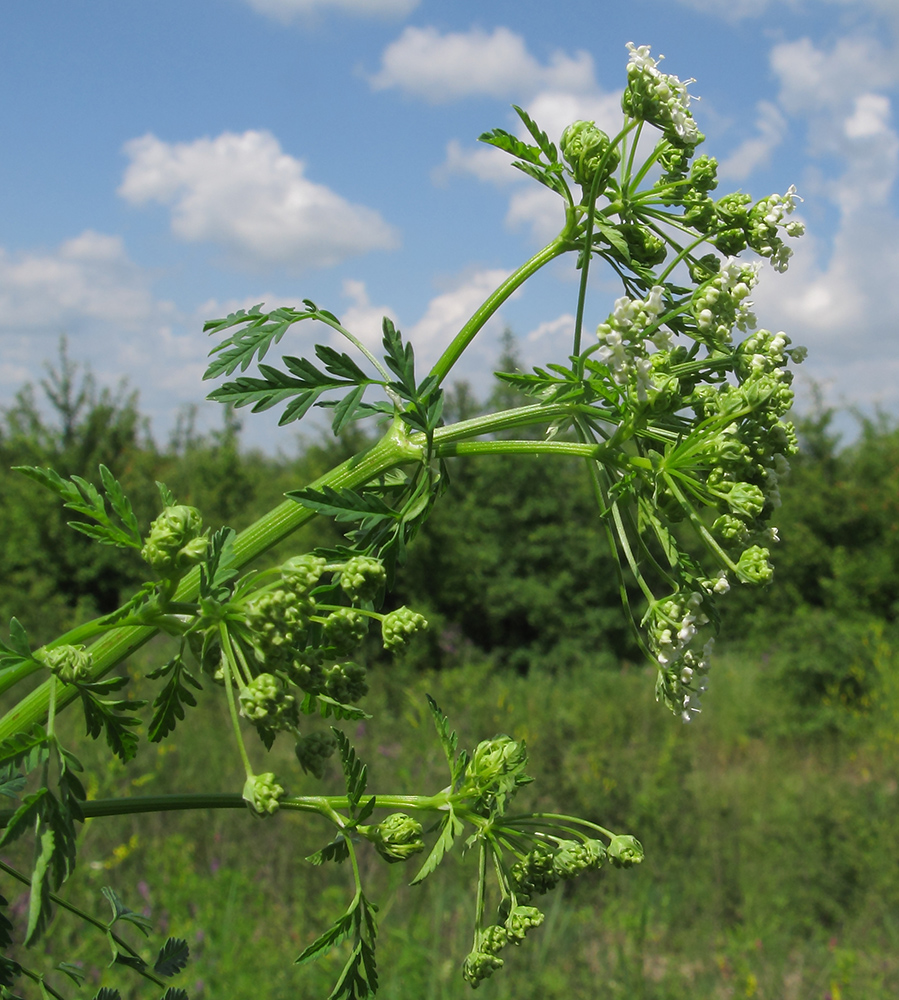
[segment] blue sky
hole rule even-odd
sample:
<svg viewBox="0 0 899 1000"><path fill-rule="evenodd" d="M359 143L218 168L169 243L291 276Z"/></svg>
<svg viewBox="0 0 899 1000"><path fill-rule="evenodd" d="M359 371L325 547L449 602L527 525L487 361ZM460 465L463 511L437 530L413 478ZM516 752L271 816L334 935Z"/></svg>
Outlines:
<svg viewBox="0 0 899 1000"><path fill-rule="evenodd" d="M796 185L804 200L798 214L808 229L785 276L765 267L755 298L760 323L810 347L798 387L805 397L814 378L832 403L899 412L899 192L899 127L893 105L899 90L899 4L894 0L629 0L629 4L370 0L32 0L2 6L0 44L0 406L7 404L24 381L38 379L64 333L73 357L90 364L101 384L132 383L159 439L169 433L179 407L203 400L204 320L263 300L272 307L312 297L373 345L385 312L411 337L423 361L432 360L490 288L552 236L561 221L551 200L475 137L493 127L515 128L510 104L522 104L555 138L571 118L589 118L615 131L629 40L665 54L665 71L696 79L694 114L708 138L702 149L721 161L719 194L738 187L758 197ZM565 359L576 292L570 261L548 268L489 325L459 372L483 392L504 324L514 329L527 364ZM246 441L290 450L296 433L248 415ZM603 321L616 289L598 277L588 308L588 326ZM312 327L299 327L289 353L310 350ZM202 405L202 422L219 423L217 407Z"/></svg>

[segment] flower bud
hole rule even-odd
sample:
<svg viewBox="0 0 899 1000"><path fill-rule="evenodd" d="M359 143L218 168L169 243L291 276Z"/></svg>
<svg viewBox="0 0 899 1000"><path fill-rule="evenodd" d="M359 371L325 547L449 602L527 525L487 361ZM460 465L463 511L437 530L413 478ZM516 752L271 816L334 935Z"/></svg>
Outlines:
<svg viewBox="0 0 899 1000"><path fill-rule="evenodd" d="M586 192L591 189L598 172L601 171L600 184L610 176L620 160L620 154L617 148L611 149L609 136L595 125L595 122L579 120L572 123L564 130L560 139L560 150L570 166L575 180Z"/></svg>
<svg viewBox="0 0 899 1000"><path fill-rule="evenodd" d="M304 594L315 586L324 571L326 564L326 559L309 554L305 554L287 560L281 567L281 576L288 588L298 595Z"/></svg>
<svg viewBox="0 0 899 1000"><path fill-rule="evenodd" d="M273 814L278 810L280 798L285 794L284 788L276 783L274 773L269 772L257 775L250 775L246 780L243 791L243 798L255 815L262 817Z"/></svg>
<svg viewBox="0 0 899 1000"><path fill-rule="evenodd" d="M621 868L628 868L643 861L644 855L642 845L631 835L616 835L612 840L607 850L608 856L615 866Z"/></svg>
<svg viewBox="0 0 899 1000"><path fill-rule="evenodd" d="M295 754L304 771L319 779L324 776L325 764L336 748L336 740L331 733L315 732L299 739L295 746Z"/></svg>
<svg viewBox="0 0 899 1000"><path fill-rule="evenodd" d="M384 649L395 650L400 648L417 632L426 630L428 626L427 620L421 615L406 607L402 607L384 616L382 623L382 637Z"/></svg>
<svg viewBox="0 0 899 1000"><path fill-rule="evenodd" d="M202 521L198 509L186 505L170 506L153 522L141 552L142 557L163 578L176 578L183 574L187 569L204 560L209 540L202 532Z"/></svg>
<svg viewBox="0 0 899 1000"><path fill-rule="evenodd" d="M360 834L372 842L381 856L389 863L405 862L412 856L424 850L425 844L421 838L422 828L420 823L403 813L393 813L376 826L361 826L357 828Z"/></svg>
<svg viewBox="0 0 899 1000"><path fill-rule="evenodd" d="M91 677L92 655L86 649L85 645L62 645L40 651L35 658L44 663L50 671L65 683L76 683L80 681L89 681Z"/></svg>
<svg viewBox="0 0 899 1000"><path fill-rule="evenodd" d="M340 575L340 586L352 601L373 600L386 582L386 571L380 561L366 556L356 556L347 561Z"/></svg>

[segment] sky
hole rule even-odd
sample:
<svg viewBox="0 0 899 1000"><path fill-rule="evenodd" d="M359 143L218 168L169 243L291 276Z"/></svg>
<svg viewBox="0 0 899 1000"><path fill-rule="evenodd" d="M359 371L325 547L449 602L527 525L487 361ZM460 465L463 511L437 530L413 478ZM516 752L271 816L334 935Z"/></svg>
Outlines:
<svg viewBox="0 0 899 1000"><path fill-rule="evenodd" d="M556 3L412 0L33 0L2 4L0 19L0 407L9 405L25 381L39 382L65 336L70 355L113 390L126 378L162 444L185 406L197 405L201 427L220 424L220 406L206 401L204 321L263 301L270 308L314 299L371 346L378 345L381 317L388 314L413 343L422 366L435 359L482 298L561 228L560 203L476 138L493 127L517 130L512 104L522 105L555 140L569 121L586 118L617 132L628 42L648 45L700 100L691 108L707 140L700 150L720 160L718 195L740 188L758 198L796 186L803 200L795 215L808 227L785 275L766 265L754 297L760 326L784 331L810 351L796 382L800 405L809 406L816 385L830 406L899 415L899 119L899 2L895 0L641 0ZM455 373L485 394L504 328L514 331L524 366L567 359L577 287L570 257L542 270L487 326ZM270 415L246 414L243 439L250 445L289 452L296 443L296 426L278 429ZM595 275L585 319L588 331L606 318L617 288L601 271ZM304 323L282 342L282 353L305 354L329 331Z"/></svg>

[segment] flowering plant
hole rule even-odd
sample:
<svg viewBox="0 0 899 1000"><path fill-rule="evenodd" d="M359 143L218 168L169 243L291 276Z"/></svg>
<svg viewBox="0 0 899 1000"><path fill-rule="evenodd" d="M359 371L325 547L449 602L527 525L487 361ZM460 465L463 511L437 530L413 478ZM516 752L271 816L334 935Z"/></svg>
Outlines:
<svg viewBox="0 0 899 1000"><path fill-rule="evenodd" d="M785 416L792 402L790 365L803 359L785 334L756 329L750 297L762 265L739 257L747 249L784 271L791 254L784 237L800 236L795 189L754 202L740 192L715 199L717 161L695 152L704 139L692 116L687 82L661 72L648 47L630 45L622 125L612 137L587 120L571 123L556 144L518 107L525 139L499 128L480 136L559 197L561 232L501 284L470 317L423 379L416 370L413 348L387 318L383 323L383 358L376 357L331 313L306 299L303 309L243 310L205 326L216 340L206 378L225 378L209 398L256 411L282 407L282 425L301 419L313 406L331 409L334 434L360 419L379 422L382 434L371 446L301 489L242 533L204 528L201 513L160 486L161 513L144 534L117 479L101 466L101 490L78 476L66 481L50 469L22 468L83 518L71 525L102 544L138 550L148 565L148 582L115 613L86 622L36 650L15 618L0 651L0 692L11 691L43 670L48 676L0 718L1 791L19 802L4 814L1 847L27 834L35 836L36 863L30 876L0 863L7 875L31 885L25 944L44 934L54 905L69 907L106 934L115 959L161 987L187 963L187 943L170 938L152 964L111 929L120 921L140 922L112 893L113 922L96 921L56 895L75 865L78 827L87 817L176 808L234 807L263 819L285 810L313 813L332 827L333 839L308 859L314 864L350 862L354 892L345 912L296 959L310 963L349 938L350 951L331 997L363 998L377 992L376 907L364 893L357 856L366 840L391 865L423 857L412 884L422 882L457 844L478 855L473 943L461 974L474 987L504 965L507 945L523 943L544 919L534 901L561 882L608 863L626 869L644 856L636 839L564 813L511 813L517 791L528 782L525 743L501 733L465 753L437 704L429 703L450 776L446 787L434 794L369 794L366 769L339 725L317 729L315 719L361 720L368 679L359 654L368 634L378 630L384 649L397 650L428 623L411 608L380 612L411 540L446 487L446 459L514 453L574 456L582 460L597 501L597 528L605 533L619 570L621 600L640 646L657 670L656 698L687 723L697 715L708 680L719 602L734 584L768 583L777 484L797 443ZM80 702L90 737L104 736L111 752L126 763L137 755L140 701L109 697L128 683L108 672L160 631L173 639L172 656L148 677L160 684L146 724L150 742L166 740L197 702L193 692L205 684L222 688L246 781L239 792L90 801L78 775L82 766L56 733L58 712ZM497 374L530 398L528 404L452 423L443 422L443 386L466 349L499 307L540 268L570 253L580 274L571 352L531 371ZM258 768L253 759L280 739L293 742L299 767L321 779L337 752L346 785L341 795L291 795L290 776ZM297 554L272 570L242 572L249 562L319 514L347 526L344 544ZM317 344L313 359L287 355L279 367L264 360L295 325L314 320L344 337L354 354ZM590 271L601 261L620 278L623 292L589 338L584 333ZM0 988L7 997L17 976L37 982L43 995L62 996L43 973L10 956L0 960ZM185 990L167 987L166 1000L187 997ZM510 431L541 428L517 441ZM254 731L264 750L246 745ZM429 830L416 816L436 816Z"/></svg>

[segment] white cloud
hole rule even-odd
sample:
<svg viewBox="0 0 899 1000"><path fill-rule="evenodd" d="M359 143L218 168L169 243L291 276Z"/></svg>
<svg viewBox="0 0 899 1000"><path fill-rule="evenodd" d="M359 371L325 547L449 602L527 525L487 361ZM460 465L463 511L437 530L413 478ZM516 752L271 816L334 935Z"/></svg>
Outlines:
<svg viewBox="0 0 899 1000"><path fill-rule="evenodd" d="M133 329L147 321L157 307L150 292L147 278L128 256L121 238L87 230L80 235L65 242L54 252L11 255L0 247L0 329L11 331L26 329L55 329L60 332L73 322L94 321L115 323L126 329Z"/></svg>
<svg viewBox="0 0 899 1000"><path fill-rule="evenodd" d="M556 51L544 66L528 51L523 37L504 27L498 27L489 35L478 27L466 33L450 33L443 35L434 27L407 27L399 38L384 50L380 71L368 79L374 89L396 88L436 104L479 95L520 100L546 87L579 90L591 86L594 74L592 58L583 50L572 57Z"/></svg>
<svg viewBox="0 0 899 1000"><path fill-rule="evenodd" d="M771 66L780 81L779 101L787 112L795 114L817 113L848 108L859 93L891 87L899 81L899 68L895 56L874 39L859 37L841 38L829 52L817 47L808 37L796 41L778 44L772 50L770 57Z"/></svg>
<svg viewBox="0 0 899 1000"><path fill-rule="evenodd" d="M286 24L299 17L306 17L332 10L353 15L381 18L405 17L418 6L419 0L245 0L253 9L282 23Z"/></svg>
<svg viewBox="0 0 899 1000"><path fill-rule="evenodd" d="M509 271L498 269L489 269L475 272L462 278L450 289L432 298L422 318L405 333L415 346L417 367L423 372L433 365L465 323L492 291L508 277ZM483 348L467 351L465 357L466 375L473 369L477 370L493 363L495 344L491 344L490 350ZM502 318L498 315L491 318L487 325L487 333L496 332L502 328ZM479 338L482 343L485 335L483 330Z"/></svg>
<svg viewBox="0 0 899 1000"><path fill-rule="evenodd" d="M562 337L571 340L575 327L576 317L570 313L565 313L555 319L541 323L533 330L527 333L524 339L529 344L548 338L557 341Z"/></svg>
<svg viewBox="0 0 899 1000"><path fill-rule="evenodd" d="M506 217L506 225L513 231L529 228L532 242L539 244L545 243L557 236L565 222L565 204L559 195L547 188L532 181L528 186L516 190L511 197Z"/></svg>
<svg viewBox="0 0 899 1000"><path fill-rule="evenodd" d="M853 114L845 122L844 127L846 136L850 138L865 138L888 132L891 107L889 98L879 94L865 93L856 98Z"/></svg>
<svg viewBox="0 0 899 1000"><path fill-rule="evenodd" d="M266 131L248 131L241 134L226 132L213 139L203 138L187 143L167 143L150 134L130 141L124 147L130 161L118 193L134 206L154 201L171 207L173 233L187 242L211 242L224 248L234 264L252 269L273 264L296 270L317 266L333 266L351 256L397 246L398 236L376 211L349 202L326 187L304 177L305 163L283 152L276 138Z"/></svg>
<svg viewBox="0 0 899 1000"><path fill-rule="evenodd" d="M352 279L345 279L342 285L343 296L352 304L340 313L339 318L342 325L378 357L383 353L382 342L383 336L382 323L385 316L397 323L397 316L389 306L378 306L372 305L364 282ZM335 347L342 345L340 350L346 350L349 346L345 339L335 332L333 342Z"/></svg>
<svg viewBox="0 0 899 1000"><path fill-rule="evenodd" d="M726 159L719 164L718 173L719 178L740 181L746 179L756 168L767 166L773 151L782 141L787 131L787 122L777 107L769 101L760 101L758 105L758 116L756 120L757 135L747 139Z"/></svg>

